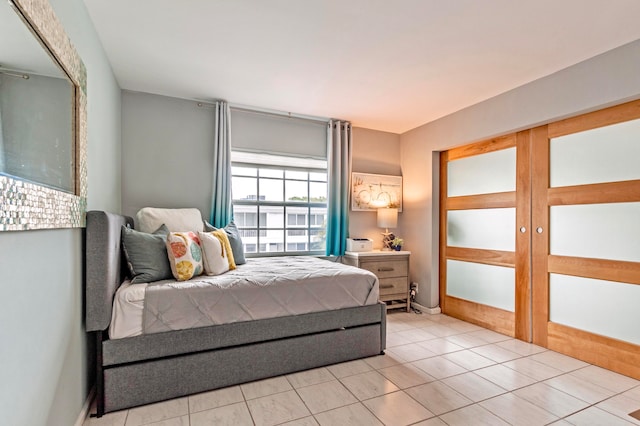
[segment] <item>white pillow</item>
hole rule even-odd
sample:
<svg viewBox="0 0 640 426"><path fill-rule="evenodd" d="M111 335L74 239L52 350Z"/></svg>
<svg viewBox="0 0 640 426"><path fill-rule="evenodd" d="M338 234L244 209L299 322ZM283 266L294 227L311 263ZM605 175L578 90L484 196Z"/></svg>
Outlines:
<svg viewBox="0 0 640 426"><path fill-rule="evenodd" d="M228 271L231 269L235 269L235 265L233 261L232 253L228 244L226 250L219 238L214 235L214 232L199 232L198 234L201 244L203 255L203 262L205 273L208 275L219 275ZM234 268L230 268L233 263Z"/></svg>
<svg viewBox="0 0 640 426"><path fill-rule="evenodd" d="M137 229L141 232L152 233L162 225L166 225L170 232L198 232L203 231L203 221L200 211L196 208L190 208L170 209L146 207L139 210L136 216Z"/></svg>

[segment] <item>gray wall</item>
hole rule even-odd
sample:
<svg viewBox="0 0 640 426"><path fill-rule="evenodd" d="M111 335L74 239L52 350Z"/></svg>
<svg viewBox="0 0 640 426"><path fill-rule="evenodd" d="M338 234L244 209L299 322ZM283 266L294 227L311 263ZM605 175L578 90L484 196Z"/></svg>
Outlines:
<svg viewBox="0 0 640 426"><path fill-rule="evenodd" d="M406 245L412 249L411 268L411 280L421 283L421 290L417 297L417 302L424 306L433 307L438 305L438 152L468 143L532 127L630 100L640 98L640 44L638 40L558 72L422 126L401 135L401 161L404 178L404 198L405 212L401 225Z"/></svg>
<svg viewBox="0 0 640 426"><path fill-rule="evenodd" d="M122 136L123 140L122 163L122 213L135 217L135 213L142 207L162 207L167 208L194 207L199 208L205 219L209 218L211 207L213 150L215 110L211 106L198 107L196 102L156 95L134 92L122 91Z"/></svg>
<svg viewBox="0 0 640 426"><path fill-rule="evenodd" d="M0 233L0 286L4 295L0 302L0 425L73 425L80 413L90 388L88 357L93 349L83 328L82 270L83 256L83 230L69 229ZM87 67L88 81L88 200L89 208L120 211L120 91L82 0L50 0L54 9Z"/></svg>

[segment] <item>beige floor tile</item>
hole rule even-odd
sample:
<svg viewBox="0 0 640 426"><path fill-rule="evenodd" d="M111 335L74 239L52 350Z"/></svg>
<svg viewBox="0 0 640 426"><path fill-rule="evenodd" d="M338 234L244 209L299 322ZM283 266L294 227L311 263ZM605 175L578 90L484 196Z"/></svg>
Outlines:
<svg viewBox="0 0 640 426"><path fill-rule="evenodd" d="M386 352L385 351L385 355L380 355L372 357L366 358L364 360L368 365L374 369L378 369L385 368L400 364L404 362L404 361L400 359L397 355Z"/></svg>
<svg viewBox="0 0 640 426"><path fill-rule="evenodd" d="M640 402L622 395L617 395L598 404L597 407L636 425L640 425L640 420L633 418L628 414L640 410Z"/></svg>
<svg viewBox="0 0 640 426"><path fill-rule="evenodd" d="M472 401L477 402L505 393L506 390L495 384L471 372L443 379L442 382L452 388Z"/></svg>
<svg viewBox="0 0 640 426"><path fill-rule="evenodd" d="M387 348L391 348L397 346L404 345L412 343L412 341L408 338L404 336L399 333L389 333L386 337L386 346Z"/></svg>
<svg viewBox="0 0 640 426"><path fill-rule="evenodd" d="M438 355L459 351L465 349L463 347L458 345L443 338L436 339L423 342L418 342L417 344L425 348Z"/></svg>
<svg viewBox="0 0 640 426"><path fill-rule="evenodd" d="M405 322L397 321L391 322L391 321L387 323L387 333L392 334L390 333L395 333L406 330L414 329L415 327L410 324Z"/></svg>
<svg viewBox="0 0 640 426"><path fill-rule="evenodd" d="M442 415L441 418L450 426L467 426L471 425L476 426L508 426L510 425L487 410L476 404L475 404Z"/></svg>
<svg viewBox="0 0 640 426"><path fill-rule="evenodd" d="M134 426L143 425L189 414L188 411L188 398L179 398L163 402L143 406L130 409L125 424L127 426Z"/></svg>
<svg viewBox="0 0 640 426"><path fill-rule="evenodd" d="M447 424L439 418L437 417L433 417L433 418L414 424L414 426L447 426Z"/></svg>
<svg viewBox="0 0 640 426"><path fill-rule="evenodd" d="M191 426L248 426L253 426L253 421L245 402L241 402L195 413L192 413L190 417L191 421Z"/></svg>
<svg viewBox="0 0 640 426"><path fill-rule="evenodd" d="M437 355L424 347L419 345L415 343L388 348L386 352L400 359L404 362L411 362L419 360L436 356Z"/></svg>
<svg viewBox="0 0 640 426"><path fill-rule="evenodd" d="M507 390L511 391L536 383L536 380L530 377L502 365L496 365L473 371L478 375L486 379Z"/></svg>
<svg viewBox="0 0 640 426"><path fill-rule="evenodd" d="M573 371L571 374L575 376L617 393L624 392L635 387L640 385L640 381L634 379L593 365Z"/></svg>
<svg viewBox="0 0 640 426"><path fill-rule="evenodd" d="M322 383L297 389L298 394L311 412L313 414L356 403L358 400L337 380Z"/></svg>
<svg viewBox="0 0 640 426"><path fill-rule="evenodd" d="M472 336L468 334L460 334L444 337L449 341L460 346L467 349L480 346L486 345L489 343L484 340L478 337Z"/></svg>
<svg viewBox="0 0 640 426"><path fill-rule="evenodd" d="M480 330L467 333L472 336L478 337L484 340L489 343L496 343L512 339L512 337L486 329L480 329Z"/></svg>
<svg viewBox="0 0 640 426"><path fill-rule="evenodd" d="M555 422L549 424L549 426L575 426L565 420L562 419Z"/></svg>
<svg viewBox="0 0 640 426"><path fill-rule="evenodd" d="M442 357L459 365L468 370L474 370L490 366L495 364L495 361L491 360L480 355L470 350L463 350L465 351L460 351L443 355Z"/></svg>
<svg viewBox="0 0 640 426"><path fill-rule="evenodd" d="M518 372L526 375L538 381L545 380L562 374L561 371L535 361L527 357L528 358L521 358L501 364Z"/></svg>
<svg viewBox="0 0 640 426"><path fill-rule="evenodd" d="M631 423L596 407L591 407L586 409L564 419L566 421L573 425L580 426L620 426L631 425L634 423Z"/></svg>
<svg viewBox="0 0 640 426"><path fill-rule="evenodd" d="M255 424L258 426L274 425L306 417L311 414L295 391L292 390L246 401Z"/></svg>
<svg viewBox="0 0 640 426"><path fill-rule="evenodd" d="M402 391L401 391L388 394L362 402L372 413L386 425L407 425L433 417L435 415Z"/></svg>
<svg viewBox="0 0 640 426"><path fill-rule="evenodd" d="M622 393L622 395L635 400L639 402L640 404L640 386L639 386Z"/></svg>
<svg viewBox="0 0 640 426"><path fill-rule="evenodd" d="M213 391L192 395L188 397L189 405L189 412L192 413L211 409L244 401L244 398L239 386L232 386L234 387L225 388Z"/></svg>
<svg viewBox="0 0 640 426"><path fill-rule="evenodd" d="M460 331L464 333L468 333L476 331L479 331L486 330L481 327L474 324L468 323L469 322L459 321L461 322L457 322L448 324L448 327L450 327L456 330Z"/></svg>
<svg viewBox="0 0 640 426"><path fill-rule="evenodd" d="M106 414L99 418L95 417L89 417L84 421L83 426L124 426L128 414L128 410L124 410L120 411ZM91 412L95 413L95 408Z"/></svg>
<svg viewBox="0 0 640 426"><path fill-rule="evenodd" d="M543 383L536 383L536 384L514 391L514 395L526 400L539 407L559 417L565 417L581 410L589 406L587 402L583 401Z"/></svg>
<svg viewBox="0 0 640 426"><path fill-rule="evenodd" d="M425 330L434 335L438 337L444 337L456 335L463 333L459 331L447 326L446 324L434 324L436 325L426 327Z"/></svg>
<svg viewBox="0 0 640 426"><path fill-rule="evenodd" d="M562 371L565 372L569 372L590 365L584 362L550 350L533 355L530 358L536 361L547 365Z"/></svg>
<svg viewBox="0 0 640 426"><path fill-rule="evenodd" d="M371 366L362 360L356 360L343 363L332 365L327 367L330 372L338 379L345 377L373 370Z"/></svg>
<svg viewBox="0 0 640 426"><path fill-rule="evenodd" d="M317 426L319 425L315 418L311 416L300 419L294 420L290 422L283 423L279 426Z"/></svg>
<svg viewBox="0 0 640 426"><path fill-rule="evenodd" d="M402 331L396 333L397 335L405 338L412 343L434 339L438 337L428 331L428 328L416 328L408 330Z"/></svg>
<svg viewBox="0 0 640 426"><path fill-rule="evenodd" d="M272 378L248 383L240 385L243 394L245 399L248 400L257 398L282 392L287 391L292 389L292 387L287 379L283 376L282 376Z"/></svg>
<svg viewBox="0 0 640 426"><path fill-rule="evenodd" d="M498 342L497 345L512 352L518 353L523 356L527 356L532 355L546 351L546 349L542 347L515 339L507 340L503 342Z"/></svg>
<svg viewBox="0 0 640 426"><path fill-rule="evenodd" d="M502 419L514 425L522 426L545 425L559 419L557 417L543 409L538 407L523 399L517 397L511 393L507 393L485 401L481 402L480 405Z"/></svg>
<svg viewBox="0 0 640 426"><path fill-rule="evenodd" d="M508 350L501 347L496 344L488 344L488 345L476 347L471 349L470 350L483 356L496 362L501 363L512 360L517 359L522 357L522 355L516 353Z"/></svg>
<svg viewBox="0 0 640 426"><path fill-rule="evenodd" d="M405 389L411 387L435 381L436 379L414 365L410 364L403 364L381 369L380 368L379 372L401 389Z"/></svg>
<svg viewBox="0 0 640 426"><path fill-rule="evenodd" d="M565 375L555 377L544 382L550 386L562 391L568 394L591 404L595 404L615 394L615 392L605 389L585 380L581 379L570 374L563 374Z"/></svg>
<svg viewBox="0 0 640 426"><path fill-rule="evenodd" d="M317 384L330 381L335 380L335 378L330 372L327 368L317 368L315 369L309 370L297 373L287 375L286 378L294 388L298 388Z"/></svg>
<svg viewBox="0 0 640 426"><path fill-rule="evenodd" d="M442 379L451 376L467 372L468 371L459 365L440 356L414 362L413 365L419 368L437 379Z"/></svg>
<svg viewBox="0 0 640 426"><path fill-rule="evenodd" d="M334 426L338 425L343 426L382 426L383 424L361 403L351 405L332 410L315 415L315 417L321 426Z"/></svg>
<svg viewBox="0 0 640 426"><path fill-rule="evenodd" d="M346 377L340 380L347 388L354 395L361 401L388 393L397 391L400 389L377 371L371 371L353 376Z"/></svg>
<svg viewBox="0 0 640 426"><path fill-rule="evenodd" d="M434 382L408 389L405 392L433 413L438 415L472 404L472 401L443 383L439 382Z"/></svg>

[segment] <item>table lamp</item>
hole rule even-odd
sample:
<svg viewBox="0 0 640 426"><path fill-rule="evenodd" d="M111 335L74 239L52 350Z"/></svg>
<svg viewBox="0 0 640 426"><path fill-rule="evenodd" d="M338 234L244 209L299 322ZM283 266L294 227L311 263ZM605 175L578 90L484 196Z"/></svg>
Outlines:
<svg viewBox="0 0 640 426"><path fill-rule="evenodd" d="M377 226L381 228L385 228L385 232L382 233L383 237L383 246L382 250L392 250L391 246L392 242L395 237L392 233L389 232L389 228L394 228L397 226L398 212L398 208L390 208L386 207L384 208L379 208L377 211Z"/></svg>

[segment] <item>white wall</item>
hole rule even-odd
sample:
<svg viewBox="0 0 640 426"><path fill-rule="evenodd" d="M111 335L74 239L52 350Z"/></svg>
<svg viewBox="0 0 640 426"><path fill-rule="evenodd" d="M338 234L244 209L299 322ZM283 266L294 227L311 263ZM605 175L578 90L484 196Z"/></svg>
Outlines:
<svg viewBox="0 0 640 426"><path fill-rule="evenodd" d="M0 287L5 295L0 302L0 425L72 425L76 420L87 397L92 379L89 375L93 346L83 329L83 231L62 229L36 231L0 233ZM88 206L93 209L105 209L118 212L120 208L120 91L82 0L51 0L51 4L87 67L88 81Z"/></svg>
<svg viewBox="0 0 640 426"><path fill-rule="evenodd" d="M421 289L416 301L423 306L433 307L438 305L438 189L437 152L472 142L533 127L567 117L640 98L640 39L578 64L422 126L401 135L401 158L402 170L405 181L404 201L406 210L402 228L406 245L412 249L411 268L411 280L421 282Z"/></svg>

